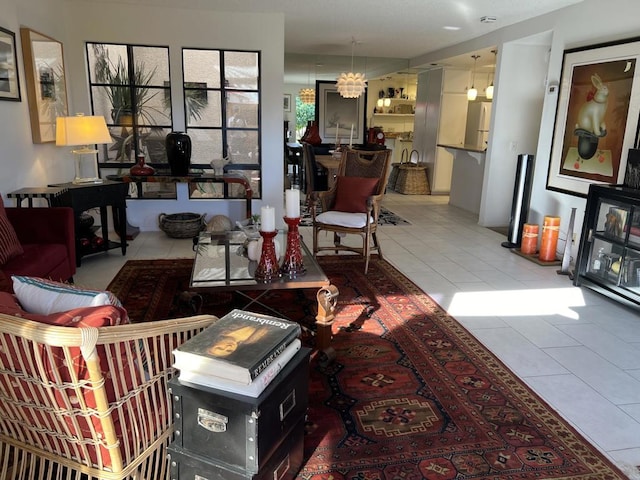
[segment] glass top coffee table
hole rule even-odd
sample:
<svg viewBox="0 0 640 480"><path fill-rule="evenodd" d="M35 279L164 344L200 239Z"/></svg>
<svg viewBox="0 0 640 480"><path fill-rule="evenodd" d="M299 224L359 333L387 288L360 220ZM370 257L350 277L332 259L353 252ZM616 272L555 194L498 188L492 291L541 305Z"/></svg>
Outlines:
<svg viewBox="0 0 640 480"><path fill-rule="evenodd" d="M255 298L244 295L249 303L242 308L248 309L252 303L259 303L260 298L268 291L277 289L317 288L318 313L316 317L316 348L325 356L320 360L327 362L335 359L335 353L330 346L335 307L337 302L338 290L330 282L327 276L302 240L300 242L305 274L289 277L284 275L269 281L258 281L254 277L258 262L249 260L246 255L246 244L247 236L241 231L231 231L223 233L201 232L194 248L196 252L190 281L190 289L197 292L235 291L243 295L241 291L264 291ZM286 232L279 231L274 240L280 245L280 251L284 254L286 246ZM268 306L261 304L265 308L272 310Z"/></svg>

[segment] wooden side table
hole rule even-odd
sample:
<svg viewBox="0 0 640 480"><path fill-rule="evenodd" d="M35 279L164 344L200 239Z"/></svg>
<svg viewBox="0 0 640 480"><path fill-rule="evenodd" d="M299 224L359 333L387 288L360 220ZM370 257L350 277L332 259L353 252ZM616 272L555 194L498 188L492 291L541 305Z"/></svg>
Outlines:
<svg viewBox="0 0 640 480"><path fill-rule="evenodd" d="M56 200L56 205L71 207L74 211L76 232L80 231L79 227L81 213L94 208L100 208L101 234L104 241L101 245L82 245L78 234L76 234L76 260L77 266L81 266L81 258L87 255L107 251L111 249L120 248L123 256L126 255L126 199L128 192L128 184L120 182L104 181L103 183L93 184L95 183L77 184L69 183L50 185L51 187L64 189ZM117 242L108 239L108 222L107 209L110 205L112 209L114 224L121 241Z"/></svg>
<svg viewBox="0 0 640 480"><path fill-rule="evenodd" d="M45 198L49 206L55 206L60 196L65 190L65 188L57 187L26 187L11 192L7 194L7 198L16 198L16 207L21 208L23 200L27 200L29 209L33 207L33 198Z"/></svg>

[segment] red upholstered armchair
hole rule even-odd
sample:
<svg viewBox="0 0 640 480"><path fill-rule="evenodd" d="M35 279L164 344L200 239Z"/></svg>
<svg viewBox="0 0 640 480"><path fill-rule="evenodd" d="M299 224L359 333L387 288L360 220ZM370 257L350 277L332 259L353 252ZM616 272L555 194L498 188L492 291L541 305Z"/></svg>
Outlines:
<svg viewBox="0 0 640 480"><path fill-rule="evenodd" d="M34 276L59 281L71 280L76 271L75 236L73 209L66 207L42 208L5 208L0 196L0 217L5 215L14 231L23 253L11 253L4 262L0 262L0 290L11 291L10 275ZM7 239L3 237L0 242L4 243Z"/></svg>

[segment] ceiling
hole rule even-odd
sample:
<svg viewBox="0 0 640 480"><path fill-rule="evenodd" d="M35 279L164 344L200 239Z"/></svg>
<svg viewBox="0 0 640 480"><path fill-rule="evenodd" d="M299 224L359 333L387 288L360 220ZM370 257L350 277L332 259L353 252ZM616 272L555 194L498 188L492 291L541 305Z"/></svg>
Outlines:
<svg viewBox="0 0 640 480"><path fill-rule="evenodd" d="M353 55L353 70L365 72L368 79L407 69L410 59L475 38L512 24L578 3L583 0L397 0L393 2L378 0L84 0L91 2L106 2L220 11L285 13L285 84L306 84L314 80L332 80L342 71L350 70ZM495 63L489 47L485 52L472 52L454 59L442 59L445 64L470 68L473 64L471 53L479 53L478 68ZM494 17L495 21L486 23L481 21L481 17Z"/></svg>

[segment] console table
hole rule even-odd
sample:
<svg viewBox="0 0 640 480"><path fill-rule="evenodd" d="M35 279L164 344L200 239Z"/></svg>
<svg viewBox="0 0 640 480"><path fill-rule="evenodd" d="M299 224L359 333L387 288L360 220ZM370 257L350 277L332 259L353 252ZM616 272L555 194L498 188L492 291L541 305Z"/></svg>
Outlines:
<svg viewBox="0 0 640 480"><path fill-rule="evenodd" d="M93 208L99 208L100 212L101 230L102 237L104 241L102 245L83 246L76 234L76 265L80 266L82 257L90 254L102 252L117 248L121 249L122 255L126 255L126 199L128 192L128 184L119 182L106 181L101 183L90 183L80 184L68 183L49 185L51 187L62 188L63 190L55 199L54 205L71 207L74 212L76 232L80 231L79 227L80 217L82 213ZM108 224L107 209L111 205L115 228L121 240L120 242L110 241L108 237Z"/></svg>
<svg viewBox="0 0 640 480"><path fill-rule="evenodd" d="M243 186L245 191L246 211L246 218L251 218L252 214L252 208L251 204L252 198L252 189L248 180L244 175L231 173L226 173L222 175L202 174L197 174L182 176L178 176L157 174L146 176L137 176L126 173L119 175L107 175L108 179L115 182L131 183L135 183L139 198L142 198L142 184L150 182L163 183L221 183L225 185L225 196L227 184L239 184Z"/></svg>

